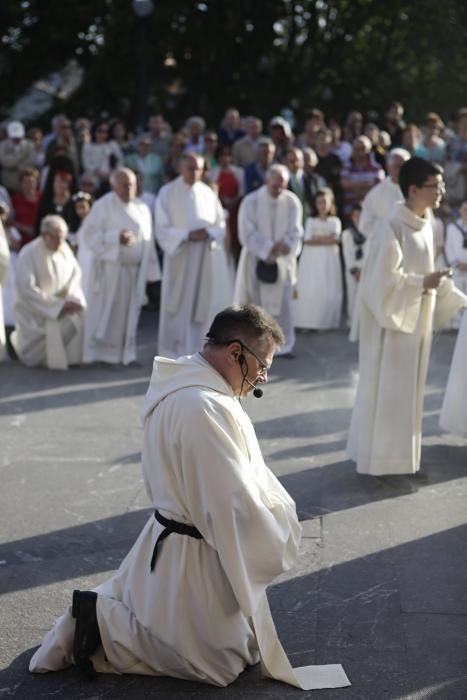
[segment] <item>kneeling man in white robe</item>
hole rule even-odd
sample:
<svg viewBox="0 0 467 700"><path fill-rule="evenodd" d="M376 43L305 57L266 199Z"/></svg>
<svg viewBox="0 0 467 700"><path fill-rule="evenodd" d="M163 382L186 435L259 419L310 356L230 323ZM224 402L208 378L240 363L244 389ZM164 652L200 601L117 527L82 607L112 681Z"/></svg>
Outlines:
<svg viewBox="0 0 467 700"><path fill-rule="evenodd" d="M229 272L224 240L226 232L225 217L219 198L211 188L201 181L204 159L196 153L187 152L183 155L180 165L180 176L160 189L156 204L155 227L157 240L164 253L158 340L158 353L168 357L174 357L195 352L199 348L214 315L233 301L233 282Z"/></svg>
<svg viewBox="0 0 467 700"><path fill-rule="evenodd" d="M67 234L67 223L58 215L48 215L41 221L41 236L28 244L19 252L16 269L15 329L11 336L11 343L21 362L27 366L46 365L49 369L64 370L70 365L82 363L83 325L83 310L86 305L81 286L81 272L73 252L66 242Z"/></svg>
<svg viewBox="0 0 467 700"><path fill-rule="evenodd" d="M431 208L438 207L444 188L441 168L415 156L401 167L399 183L406 202L398 205L384 228L373 236L361 283L359 370L360 374L356 400L353 411L347 449L349 457L356 462L358 472L377 476L415 474L420 468L423 400L433 327L442 327L461 308L467 305L467 298L448 277L449 270L434 271L434 259Z"/></svg>
<svg viewBox="0 0 467 700"><path fill-rule="evenodd" d="M273 165L268 169L265 185L245 197L240 206L238 223L239 239L243 247L241 253L237 272L234 299L237 304L253 303L261 306L276 319L284 332L285 338L284 344L279 350L278 355L291 357L295 341L295 335L292 308L293 289L297 279L297 257L300 252L303 235L302 218L302 206L297 196L287 189L289 174L287 168L281 165ZM259 278L257 269L258 263L275 268L275 273L269 282Z"/></svg>
<svg viewBox="0 0 467 700"><path fill-rule="evenodd" d="M151 381L143 407L144 433L142 460L145 482L154 512L116 574L93 591L74 591L72 608L58 620L30 661L31 672L55 671L75 663L88 676L98 672L167 676L225 686L235 680L245 667L261 660L264 674L305 689L349 685L340 665L292 668L280 644L267 602L266 587L296 561L301 533L293 501L264 463L253 426L240 401L266 380L276 346L283 344L283 334L273 319L257 306L229 307L216 316L207 334L208 341L199 354L174 360L156 356Z"/></svg>
<svg viewBox="0 0 467 700"><path fill-rule="evenodd" d="M160 280L160 271L152 231L151 213L147 205L136 197L136 175L128 168L120 168L110 177L113 191L103 196L94 203L80 230L80 237L90 254L90 260L86 293L88 308L85 324L83 361L87 363L98 361L114 364L128 365L136 360L136 332L141 309L146 301L146 283Z"/></svg>

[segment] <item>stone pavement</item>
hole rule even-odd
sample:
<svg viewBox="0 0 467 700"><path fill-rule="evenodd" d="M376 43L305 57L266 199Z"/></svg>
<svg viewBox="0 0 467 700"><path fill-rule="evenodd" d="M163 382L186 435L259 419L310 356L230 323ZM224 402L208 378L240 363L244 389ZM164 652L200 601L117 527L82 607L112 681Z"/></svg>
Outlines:
<svg viewBox="0 0 467 700"><path fill-rule="evenodd" d="M155 314L144 312L140 337L142 367L120 369L98 366L56 373L40 369L26 370L11 361L0 368L0 700L12 697L26 700L48 698L81 699L238 700L281 699L352 700L405 700L414 699L467 700L467 441L440 433L438 416L455 338L451 333L435 337L425 408L423 463L424 479L414 480L414 491L392 489L369 477L358 476L343 452L356 380L356 351L343 332L301 335L298 339L296 360L276 359L263 400L247 400L268 463L295 499L306 532L296 569L270 590L270 600L279 633L293 664L342 662L353 685L347 689L305 692L262 678L258 668L247 670L237 682L225 689L166 679L102 676L94 683L83 682L74 669L44 676L31 676L26 669L32 651L70 601L72 588L90 589L112 573L128 550L149 513L139 466L141 438L137 412L148 383L155 344Z"/></svg>

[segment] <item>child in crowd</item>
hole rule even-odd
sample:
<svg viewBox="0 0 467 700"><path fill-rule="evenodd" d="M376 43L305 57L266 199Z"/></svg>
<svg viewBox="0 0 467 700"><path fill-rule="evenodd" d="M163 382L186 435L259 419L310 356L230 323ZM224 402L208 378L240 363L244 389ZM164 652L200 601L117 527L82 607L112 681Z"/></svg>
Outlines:
<svg viewBox="0 0 467 700"><path fill-rule="evenodd" d="M16 295L15 290L15 270L18 253L21 247L22 237L17 228L10 224L10 207L4 202L0 200L0 219L3 225L10 252L10 263L2 289L3 304L4 312L4 323L6 328L13 327L15 323L14 314L14 307Z"/></svg>
<svg viewBox="0 0 467 700"><path fill-rule="evenodd" d="M351 324L354 310L358 286L363 265L367 251L367 238L359 229L359 223L362 209L361 205L357 204L352 207L350 215L349 225L344 231L342 235L342 241L345 270L347 293L347 315L349 323Z"/></svg>
<svg viewBox="0 0 467 700"><path fill-rule="evenodd" d="M304 329L330 329L339 327L340 323L343 291L339 247L339 240L341 232L341 223L336 214L333 192L328 188L323 188L316 193L313 202L313 216L306 220L303 251L298 264L297 299L294 303L294 312L295 326Z"/></svg>
<svg viewBox="0 0 467 700"><path fill-rule="evenodd" d="M79 191L72 196L73 209L73 213L69 227L67 238L69 244L75 254L77 253L78 247L78 232L83 221L89 212L93 202L93 198L88 192Z"/></svg>
<svg viewBox="0 0 467 700"><path fill-rule="evenodd" d="M86 217L89 213L93 202L93 198L88 192L78 191L72 198L76 223L74 227L75 231L67 236L72 248L77 256L78 262L81 268L82 274L82 288L86 298L88 289L87 288L89 277L89 271L91 260L91 253L88 248L84 245L80 237L80 228Z"/></svg>

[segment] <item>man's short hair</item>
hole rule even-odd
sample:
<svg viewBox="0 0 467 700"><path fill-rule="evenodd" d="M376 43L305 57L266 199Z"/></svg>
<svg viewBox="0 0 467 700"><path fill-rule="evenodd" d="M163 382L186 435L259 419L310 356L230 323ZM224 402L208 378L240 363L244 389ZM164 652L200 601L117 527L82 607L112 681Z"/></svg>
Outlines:
<svg viewBox="0 0 467 700"><path fill-rule="evenodd" d="M392 161L395 157L398 157L405 161L409 160L411 156L410 155L409 151L401 147L396 147L390 150L386 155L386 161L387 165L390 165Z"/></svg>
<svg viewBox="0 0 467 700"><path fill-rule="evenodd" d="M61 216L52 214L44 217L40 225L40 231L41 235L51 234L55 233L57 229L61 231L67 235L68 227L65 221Z"/></svg>
<svg viewBox="0 0 467 700"><path fill-rule="evenodd" d="M252 304L241 305L235 304L224 309L216 315L206 336L207 342L214 345L223 344L237 339L246 343L261 341L265 339L271 340L278 346L284 345L285 337L279 325L263 308Z"/></svg>
<svg viewBox="0 0 467 700"><path fill-rule="evenodd" d="M429 177L443 174L443 169L438 164L432 163L420 157L415 156L406 161L401 168L399 176L399 185L403 195L406 199L409 194L409 190L410 186L414 185L421 189Z"/></svg>
<svg viewBox="0 0 467 700"><path fill-rule="evenodd" d="M180 158L180 162L182 162L193 159L197 161L201 161L205 164L205 158L202 154L198 153L195 151L185 151L181 156Z"/></svg>

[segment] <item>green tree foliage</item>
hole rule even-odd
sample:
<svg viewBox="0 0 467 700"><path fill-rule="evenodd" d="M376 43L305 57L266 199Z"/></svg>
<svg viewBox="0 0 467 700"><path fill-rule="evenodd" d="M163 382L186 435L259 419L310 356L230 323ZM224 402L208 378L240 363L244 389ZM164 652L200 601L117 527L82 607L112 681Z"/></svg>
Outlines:
<svg viewBox="0 0 467 700"><path fill-rule="evenodd" d="M351 109L384 111L391 99L402 100L410 118L419 119L428 108L447 115L467 102L466 46L467 4L462 0L395 0L387 3L374 0L157 0L151 16L138 20L132 8L131 0L61 0L2 0L0 7L0 67L3 113L31 83L64 66L70 58L76 58L85 70L85 79L69 103L55 105L57 111L94 116L102 112L123 116L133 124L138 117L142 62L146 66L149 107L162 109L176 124L193 112L205 115L214 124L229 105L267 117L290 105L300 117L311 105L323 108L328 115L342 116Z"/></svg>

